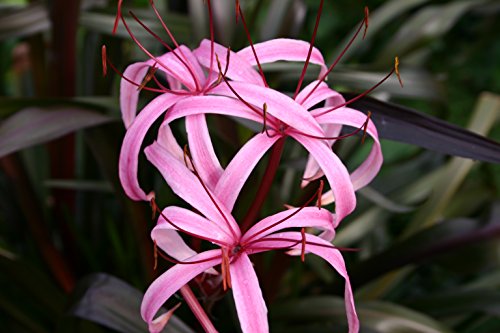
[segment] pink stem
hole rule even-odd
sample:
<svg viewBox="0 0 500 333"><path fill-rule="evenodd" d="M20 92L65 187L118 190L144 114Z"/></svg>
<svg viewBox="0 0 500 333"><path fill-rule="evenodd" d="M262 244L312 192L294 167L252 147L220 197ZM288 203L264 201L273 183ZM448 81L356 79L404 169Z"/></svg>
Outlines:
<svg viewBox="0 0 500 333"><path fill-rule="evenodd" d="M214 326L206 313L203 308L198 301L196 297L190 287L187 284L181 287L180 291L183 297L193 313L200 323L204 330L208 333L219 333Z"/></svg>

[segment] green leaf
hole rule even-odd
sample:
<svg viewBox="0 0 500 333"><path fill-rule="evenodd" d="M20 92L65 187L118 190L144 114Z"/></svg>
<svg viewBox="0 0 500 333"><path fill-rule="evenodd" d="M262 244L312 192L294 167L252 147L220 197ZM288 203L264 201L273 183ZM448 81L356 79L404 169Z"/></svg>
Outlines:
<svg viewBox="0 0 500 333"><path fill-rule="evenodd" d="M43 2L36 2L26 6L8 9L4 9L0 15L0 41L10 38L15 38L29 36L49 29L51 25L48 15L48 13Z"/></svg>
<svg viewBox="0 0 500 333"><path fill-rule="evenodd" d="M0 124L0 142L2 142L0 149L0 157L31 146L47 142L54 139L77 130L110 122L112 118L89 110L78 108L55 108L48 110L37 108L27 108L18 112Z"/></svg>
<svg viewBox="0 0 500 333"><path fill-rule="evenodd" d="M405 332L420 333L430 333L451 332L448 328L437 322L431 318L423 314L398 305L386 302L356 302L356 308L361 326L361 331L384 333L400 333ZM327 327L333 323L345 323L346 321L344 300L338 297L326 296L317 296L319 297L304 298L300 300L274 306L270 312L271 318L277 321L282 321L285 323L283 331L289 332L288 329L295 327L299 323L303 324L322 323ZM305 325L302 329L305 332L310 330L304 330Z"/></svg>
<svg viewBox="0 0 500 333"><path fill-rule="evenodd" d="M474 7L485 3L485 0L470 0L466 1L454 1L441 5L433 5L425 7L408 20L405 24L391 40L386 45L383 49L384 51L379 55L377 63L387 63L387 60L392 60L395 55L402 56L415 48L419 47L431 40L437 39L442 36L450 30L461 16Z"/></svg>
<svg viewBox="0 0 500 333"><path fill-rule="evenodd" d="M147 333L148 329L147 325L142 319L140 315L140 305L143 297L142 293L125 282L113 276L101 273L88 276L79 287L85 290L84 294L74 306L71 311L76 316L95 322L122 333ZM169 321L164 331L166 333L194 333L190 328L174 315Z"/></svg>

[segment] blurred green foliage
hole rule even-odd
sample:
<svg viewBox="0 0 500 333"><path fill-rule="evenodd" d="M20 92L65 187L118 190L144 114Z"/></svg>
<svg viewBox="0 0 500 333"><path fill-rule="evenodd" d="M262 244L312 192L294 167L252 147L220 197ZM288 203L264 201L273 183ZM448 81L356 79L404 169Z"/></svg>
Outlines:
<svg viewBox="0 0 500 333"><path fill-rule="evenodd" d="M83 109L94 117L106 117L117 121L72 127L73 136L63 136L66 122L52 124L53 131L35 142L22 143L24 149L0 159L0 324L4 332L113 332L108 321L127 318L138 325L128 333L142 330L140 317L130 318L130 307L113 319L82 314L81 309L93 310L93 303L82 303L82 290L95 290L85 277L97 271L115 276L142 290L169 265L163 262L154 273L152 245L148 235L153 225L148 205L127 200L117 179L117 160L124 129L119 120L118 93L119 76L113 73L102 78L100 51L105 43L110 58L120 71L134 61L145 58L122 29L115 37L111 35L116 5L115 1L81 0L81 10L65 21L76 26L75 44L62 51L53 50L54 29L66 29L53 19L64 6L64 1L51 1L53 8L46 2L0 1L0 126L14 114L21 114L33 106L44 112ZM445 156L396 142L383 141L386 163L370 190L358 193L359 207L340 227L335 245L360 248L360 252L344 254L354 284L363 332L500 332L499 260L500 212L499 207L500 166ZM365 41L357 41L329 77L329 84L343 91L364 91L391 69L394 56L399 55L405 88L401 90L395 80L389 80L372 95L406 105L500 141L500 83L500 5L498 1L432 0L378 0L366 1L326 0L316 44L331 64L363 17L365 4L371 9L371 21ZM322 263L309 258L304 264L284 260L280 254L259 258L262 289L270 302L270 319L272 331L323 332L345 327L342 301L334 296L342 294L342 281ZM241 0L255 39L290 36L309 41L319 4L318 0ZM157 1L158 6L174 34L183 42L195 48L201 36L208 37L207 21L201 1ZM304 164L305 153L291 144L286 147L283 170L265 208L273 210L271 203L286 203L305 194L299 189L300 174L295 166ZM227 161L240 143L253 132L243 126L216 118L209 119L220 160ZM215 17L218 39L224 38L236 48L248 44L240 26L234 26L233 0L213 0L222 4L221 15ZM76 87L74 96L64 96L51 90L56 71L50 62L55 56L69 60L72 48L76 53L72 82L62 82ZM234 331L237 321L230 297L214 294L205 299L221 332ZM270 75L273 86L292 92L300 71L292 64L285 64ZM158 175L144 163L140 177L156 187L160 204L183 204L162 184ZM145 0L124 1L124 8L132 9L156 31L162 30ZM367 152L348 140L335 148L350 166ZM252 200L255 191L251 185L245 187L236 215L246 211L245 203ZM185 306L176 313L196 331L200 329ZM160 45L142 33L144 43L155 55L164 51ZM72 165L69 175L53 171L65 161ZM265 162L261 164L249 182L259 181ZM272 272L278 262L287 266L282 271ZM229 125L238 127L234 132L222 130ZM182 138L181 123L173 129ZM183 332L182 323L171 332ZM145 92L142 103L153 96ZM129 285L126 295L136 295ZM135 305L140 296L130 296ZM61 148L68 141L70 148Z"/></svg>

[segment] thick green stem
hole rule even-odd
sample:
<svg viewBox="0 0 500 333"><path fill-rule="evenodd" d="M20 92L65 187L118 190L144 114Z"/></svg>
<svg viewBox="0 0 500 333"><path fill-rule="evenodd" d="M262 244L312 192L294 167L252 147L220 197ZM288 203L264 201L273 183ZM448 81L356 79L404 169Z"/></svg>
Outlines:
<svg viewBox="0 0 500 333"><path fill-rule="evenodd" d="M240 226L242 231L244 232L250 228L257 218L270 190L272 184L277 170L279 166L280 161L283 150L286 137L281 137L275 144L272 149L271 155L263 177L261 181L260 185L255 198Z"/></svg>

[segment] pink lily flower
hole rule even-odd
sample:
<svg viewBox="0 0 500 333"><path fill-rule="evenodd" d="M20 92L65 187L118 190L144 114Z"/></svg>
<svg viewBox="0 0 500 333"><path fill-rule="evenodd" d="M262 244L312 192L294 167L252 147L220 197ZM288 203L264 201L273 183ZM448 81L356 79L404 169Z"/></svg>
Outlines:
<svg viewBox="0 0 500 333"><path fill-rule="evenodd" d="M255 253L273 250L298 250L303 254L312 253L322 257L345 279L345 298L349 332L358 332L359 325L348 275L341 253L327 241L317 236L306 233L304 228L316 228L333 232L337 224L330 212L319 207L303 207L278 213L261 220L243 234L239 228L238 224L231 215L229 206L233 204L233 195L218 195L206 186L196 168L192 173L185 164L166 150L158 141L144 149L148 160L156 166L174 192L200 213L195 213L187 209L178 207L167 207L162 212L157 225L152 232L152 238L167 255L171 255L171 251L178 243L171 237L171 233L179 231L210 242L220 248L194 255L175 265L156 279L146 291L141 308L142 317L149 324L151 332L158 332L162 330L161 316L155 320L155 315L165 301L184 285L198 275L215 266L221 265L223 284L232 289L236 307L242 331L246 333L268 332L267 310L258 281L249 256ZM244 169L239 169L219 189L219 193L236 192L236 197L240 189L238 173L243 177ZM291 228L302 228L302 232L284 231ZM257 151L258 147L247 150L247 156Z"/></svg>
<svg viewBox="0 0 500 333"><path fill-rule="evenodd" d="M147 132L154 122L180 101L196 96L221 94L213 91L217 84L217 77L212 69L205 74L197 56L186 47L177 43L162 21L161 21L177 48L159 57L154 56L144 48L129 29L123 17L119 14L126 28L134 40L150 59L144 62L135 63L129 66L122 75L120 98L122 117L127 130L122 146L119 165L119 174L122 185L128 196L134 200L150 200L153 194L146 194L139 185L137 177L140 148ZM204 167L199 169L203 178L209 186L214 187L223 171L213 149L204 114L186 117L186 128L194 162L204 160ZM295 61L304 60L309 50L309 44L301 41L283 39L269 42L262 49L266 57L266 61L286 60ZM139 93L142 89L162 93L154 99L137 115L137 105ZM215 47L222 48L211 41L206 41L208 60L209 68L213 67ZM169 83L170 89L163 86L153 75L158 70L164 73ZM324 61L318 50L313 48L311 62L324 66ZM251 82L255 82L261 78L249 64L247 68ZM154 79L159 87L154 88L147 87L143 84ZM179 147L172 147L173 150L179 150ZM170 145L177 144L171 140ZM153 5L159 19L161 19ZM242 53L249 53L245 49Z"/></svg>
<svg viewBox="0 0 500 333"><path fill-rule="evenodd" d="M353 171L350 176L354 192L371 182L381 168L383 158L380 144L375 126L364 114L347 106L351 101L346 102L342 96L323 82L331 68L327 70L321 53L316 49L312 49L310 62L321 66L320 79L312 82L295 95L294 101L310 112L314 121L319 124L325 134L298 128L305 119L288 119L288 121L273 114L267 100L265 84L258 73L254 68L257 64L257 59L260 65L280 60L296 61L300 59L298 54L294 54L293 50L296 49L295 41L283 39L277 39L253 45L254 55L250 46L238 52L230 52L230 61L228 65L223 58L219 61L222 67L227 66L226 77L232 80L229 84L232 88L222 86L214 89L214 93L218 92L222 95L230 96L229 90L234 90L234 94L249 103L256 109L262 109L260 106L266 103L269 116L266 123L261 118L263 125L272 125L272 117L278 120L278 124L283 123L295 129L295 135L301 135L309 138L322 139L331 147L338 139L343 126L349 126L360 129L373 138L374 142L369 155L358 168ZM315 153L311 151L304 145L310 154L304 173L301 186L304 187L311 181L326 175L329 181L333 178L328 176L329 171L325 172L315 157ZM208 49L208 42L206 39L194 53L202 65L206 67L210 64ZM255 88L255 95L261 96L260 100L249 96L241 85L250 83L259 86L263 89ZM333 187L322 196L322 204L326 205L335 201L335 192ZM225 48L219 44L215 44L215 54L224 53ZM325 102L325 108L313 109L314 105ZM288 57L283 54L283 49L287 49ZM313 140L308 140L309 145L314 144ZM386 78L398 69L395 68ZM287 105L284 109L293 109ZM344 215L342 207L340 217ZM355 99L367 94L366 92ZM266 117L261 110L262 117ZM247 88L252 91L254 87ZM339 192L337 196L344 195Z"/></svg>

